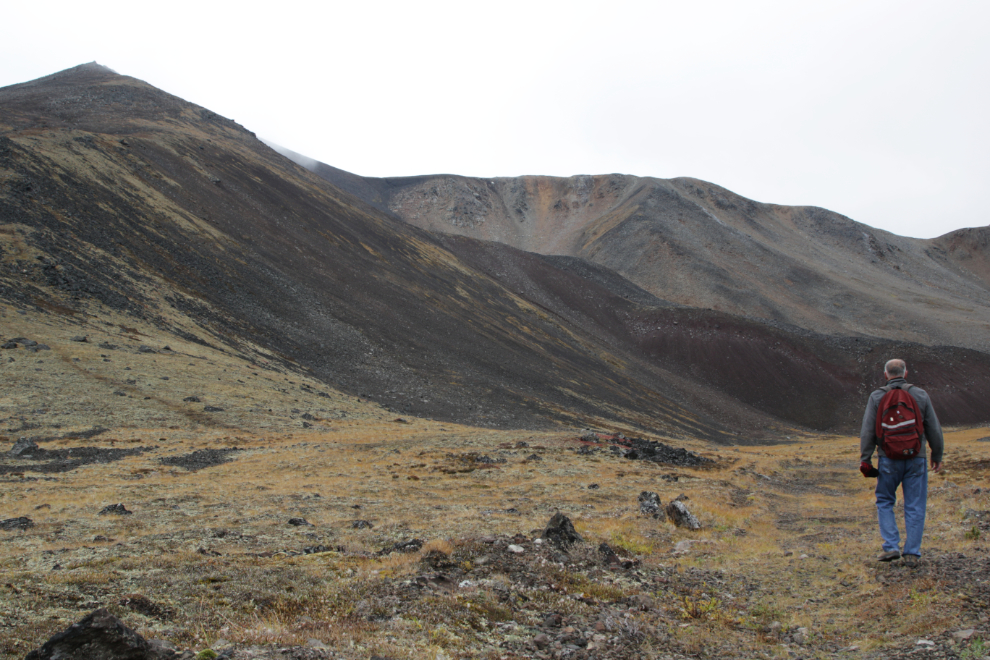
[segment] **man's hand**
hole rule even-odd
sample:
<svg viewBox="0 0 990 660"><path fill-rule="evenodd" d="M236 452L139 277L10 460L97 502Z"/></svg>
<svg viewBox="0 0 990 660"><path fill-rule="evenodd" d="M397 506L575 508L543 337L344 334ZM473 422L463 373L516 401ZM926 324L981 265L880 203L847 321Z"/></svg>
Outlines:
<svg viewBox="0 0 990 660"><path fill-rule="evenodd" d="M874 478L878 476L880 472L875 468L874 468L871 462L863 461L860 466L860 470L864 477L869 478ZM933 470L935 465L933 464Z"/></svg>
<svg viewBox="0 0 990 660"><path fill-rule="evenodd" d="M942 468L943 463L940 461L938 462L932 462L931 467L933 472L938 473Z"/></svg>

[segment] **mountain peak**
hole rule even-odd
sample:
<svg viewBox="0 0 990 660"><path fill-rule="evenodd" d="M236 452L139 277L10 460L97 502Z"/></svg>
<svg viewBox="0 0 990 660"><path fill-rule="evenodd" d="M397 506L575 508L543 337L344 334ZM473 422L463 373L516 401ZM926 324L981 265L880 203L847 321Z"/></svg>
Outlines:
<svg viewBox="0 0 990 660"><path fill-rule="evenodd" d="M75 66L52 74L22 83L12 85L2 89L30 88L53 83L76 82L81 82L89 84L122 76L109 68L94 61Z"/></svg>

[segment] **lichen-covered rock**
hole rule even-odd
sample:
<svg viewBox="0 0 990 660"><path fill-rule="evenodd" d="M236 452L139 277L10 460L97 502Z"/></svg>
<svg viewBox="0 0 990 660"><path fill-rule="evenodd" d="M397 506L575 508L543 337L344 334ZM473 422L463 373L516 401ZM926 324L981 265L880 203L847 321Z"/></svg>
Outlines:
<svg viewBox="0 0 990 660"><path fill-rule="evenodd" d="M576 531L572 523L568 517L558 511L550 520L541 537L548 542L561 548L567 547L576 542L584 541L583 539Z"/></svg>
<svg viewBox="0 0 990 660"><path fill-rule="evenodd" d="M696 530L701 528L701 522L689 511L684 503L680 501L674 501L666 506L666 513L669 520L678 527L685 527L692 530Z"/></svg>
<svg viewBox="0 0 990 660"><path fill-rule="evenodd" d="M662 516L662 504L658 494L650 491L644 491L640 493L638 500L640 512L645 515L656 517Z"/></svg>

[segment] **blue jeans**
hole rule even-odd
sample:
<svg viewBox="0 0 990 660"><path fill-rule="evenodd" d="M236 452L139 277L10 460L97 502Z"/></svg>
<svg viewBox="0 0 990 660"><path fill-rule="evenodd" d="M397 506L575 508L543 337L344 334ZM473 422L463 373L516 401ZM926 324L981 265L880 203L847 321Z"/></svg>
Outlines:
<svg viewBox="0 0 990 660"><path fill-rule="evenodd" d="M920 556L922 539L925 526L928 474L926 457L922 456L907 460L893 460L879 455L878 467L879 473L876 489L876 501L880 531L885 552L900 550L900 537L894 513L897 486L901 484L903 496L906 538L902 554Z"/></svg>

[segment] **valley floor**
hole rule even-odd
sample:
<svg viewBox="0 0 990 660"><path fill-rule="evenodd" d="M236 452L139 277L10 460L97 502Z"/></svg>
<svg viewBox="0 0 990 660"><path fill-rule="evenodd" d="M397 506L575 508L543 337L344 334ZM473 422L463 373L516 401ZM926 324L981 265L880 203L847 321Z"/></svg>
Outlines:
<svg viewBox="0 0 990 660"><path fill-rule="evenodd" d="M268 434L207 432L177 437L174 429L110 430L89 439L49 440L34 457L0 459L0 508L7 518L28 517L31 527L0 531L0 658L18 658L97 607L106 607L146 637L166 639L183 649L227 651L228 657L283 657L277 649L304 647L285 657L497 658L779 657L892 657L918 649L928 657L982 657L990 587L985 538L988 512L986 428L949 432L945 474L932 478L925 556L919 568L874 562L879 546L870 486L859 474L852 438L803 438L793 445L702 450L717 463L709 469L676 468L624 458L568 433L495 432L408 419L404 422L341 422L324 431ZM665 503L680 495L704 527L694 532L639 513L639 492L656 491ZM562 552L536 539L556 510L571 518L583 540ZM53 472L92 447L145 451ZM971 627L978 632L956 642L951 634ZM120 503L130 514L99 512ZM611 562L602 542L619 556Z"/></svg>
<svg viewBox="0 0 990 660"><path fill-rule="evenodd" d="M688 439L652 438L711 458L707 467L681 467L625 458L607 442L582 442L577 428L552 432L496 431L399 416L380 406L331 391L274 360L184 342L107 316L100 322L21 315L8 308L3 314L3 340L26 339L0 356L0 658L20 658L96 608L105 607L141 634L196 653L208 648L227 658L609 658L752 657L979 658L987 654L990 564L985 536L990 532L990 428L949 429L944 473L931 477L925 555L918 568L875 562L879 547L871 481L859 475L857 439L793 435L790 445L720 447ZM696 532L639 512L642 491L656 492L665 505L679 497L702 524ZM560 549L538 539L557 510L569 517L584 540Z"/></svg>

